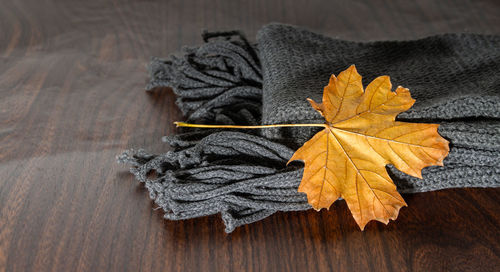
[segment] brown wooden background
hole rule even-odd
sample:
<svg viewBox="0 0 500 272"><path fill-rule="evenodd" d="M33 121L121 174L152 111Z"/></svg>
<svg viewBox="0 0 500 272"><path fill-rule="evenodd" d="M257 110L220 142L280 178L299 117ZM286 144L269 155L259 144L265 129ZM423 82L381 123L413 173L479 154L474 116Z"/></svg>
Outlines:
<svg viewBox="0 0 500 272"><path fill-rule="evenodd" d="M500 1L395 1L391 0L363 1L146 1L80 1L0 0L0 271L278 271L498 271L500 263L500 189L458 189L404 196L410 207L402 209L398 220L387 225L371 222L363 233L358 230L344 203L336 203L330 211L280 213L257 223L239 228L230 235L226 235L219 216L176 222L166 221L148 198L147 193L122 166L115 163L115 156L125 149L143 147L156 152L167 150L160 140L161 136L175 132L172 121L182 119L169 89L157 90L149 95L143 91L147 78L145 66L150 56L166 56L186 45L199 44L201 29L243 29L252 40L261 25L273 21L302 25L322 33L352 40L407 39L445 32L472 32L500 34Z"/></svg>

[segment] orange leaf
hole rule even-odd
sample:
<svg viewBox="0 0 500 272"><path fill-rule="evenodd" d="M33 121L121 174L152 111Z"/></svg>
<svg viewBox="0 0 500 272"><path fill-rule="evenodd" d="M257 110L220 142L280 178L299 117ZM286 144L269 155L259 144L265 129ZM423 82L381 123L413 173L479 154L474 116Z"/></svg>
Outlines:
<svg viewBox="0 0 500 272"><path fill-rule="evenodd" d="M425 166L436 165L443 166L443 160L449 152L448 142L437 133L438 124L411 123L395 121L396 115L407 110L416 102L411 97L408 89L401 87L392 92L389 76L381 76L372 81L363 92L362 79L353 65L336 77L332 75L328 85L324 88L323 99L321 105L308 99L314 109L321 113L326 120L325 129L319 132L295 152L289 162L301 159L305 164L304 174L298 190L307 194L308 201L314 209L329 208L340 196L345 200L356 222L362 230L369 221L376 220L387 224L390 219L396 219L400 208L406 204L387 172L385 166L391 164L404 173L421 178L421 171Z"/></svg>

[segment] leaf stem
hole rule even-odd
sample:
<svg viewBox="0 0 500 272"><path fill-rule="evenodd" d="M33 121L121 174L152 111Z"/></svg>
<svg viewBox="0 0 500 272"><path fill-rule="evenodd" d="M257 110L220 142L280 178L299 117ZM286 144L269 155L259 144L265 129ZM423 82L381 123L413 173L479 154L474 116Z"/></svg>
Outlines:
<svg viewBox="0 0 500 272"><path fill-rule="evenodd" d="M174 122L174 124L178 127L183 127L204 128L230 128L251 129L267 128L280 127L324 127L327 125L323 124L282 124L260 125L249 126L235 125L212 125L198 124L194 124L183 122Z"/></svg>

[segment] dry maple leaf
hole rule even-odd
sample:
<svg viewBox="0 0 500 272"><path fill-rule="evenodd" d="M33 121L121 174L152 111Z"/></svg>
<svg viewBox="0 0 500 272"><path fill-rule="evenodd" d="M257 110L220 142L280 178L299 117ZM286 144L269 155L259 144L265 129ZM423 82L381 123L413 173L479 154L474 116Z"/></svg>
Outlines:
<svg viewBox="0 0 500 272"><path fill-rule="evenodd" d="M177 126L184 127L213 128L235 128L252 129L257 128L315 126L326 127L297 150L289 161L302 160L305 164L303 178L297 191L307 193L308 201L314 209L329 208L340 196L345 200L355 220L362 230L369 221L376 220L387 224L390 219L396 219L400 208L406 204L387 172L385 166L390 163L403 172L422 179L421 171L424 167L435 165L443 166L443 160L449 153L448 142L437 133L438 124L411 123L395 121L396 115L409 109L416 102L411 97L408 89L401 87L392 92L389 76L381 76L372 81L364 92L360 76L353 65L336 77L332 75L329 83L324 89L323 100L320 104L308 99L314 109L321 113L325 120L325 124L278 124L249 126L192 124L183 122L174 122Z"/></svg>
<svg viewBox="0 0 500 272"><path fill-rule="evenodd" d="M408 89L401 87L392 92L389 76L381 76L372 81L363 92L361 76L357 72L354 64L336 77L332 75L328 85L324 88L323 103L319 104L308 98L308 102L326 119L325 129L319 132L295 152L290 161L301 160L305 163L304 174L298 190L307 194L308 201L314 209L329 208L340 196L345 200L356 222L362 230L369 221L376 220L387 224L390 219L396 219L400 208L406 204L387 172L385 166L391 164L404 173L421 178L421 171L425 166L436 165L443 166L443 160L449 152L448 142L437 133L438 124L411 123L395 121L396 115L409 109L415 102L411 97Z"/></svg>

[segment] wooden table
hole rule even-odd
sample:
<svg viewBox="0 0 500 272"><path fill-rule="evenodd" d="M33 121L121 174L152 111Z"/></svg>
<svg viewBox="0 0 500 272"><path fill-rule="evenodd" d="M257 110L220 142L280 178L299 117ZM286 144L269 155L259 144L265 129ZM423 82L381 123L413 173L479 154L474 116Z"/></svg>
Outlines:
<svg viewBox="0 0 500 272"><path fill-rule="evenodd" d="M124 166L115 163L115 156L125 149L142 147L158 153L169 149L159 140L163 135L176 133L171 121L182 119L169 88L144 93L147 76L145 66L151 56L166 56L184 46L201 43L200 32L204 29L243 29L251 40L263 24L273 21L302 25L324 34L352 40L409 39L445 32L471 32L500 34L500 4L497 0L483 1L370 1L243 1L78 1L4 0L0 5L0 271L315 271L498 271L500 263L500 189L457 189L404 196L410 207L402 209L398 219L387 226L372 221L362 233L356 226L344 202L335 204L330 211L278 213L260 222L241 227L227 236L219 216L177 222L163 220L161 210L156 210L143 187L135 181Z"/></svg>

